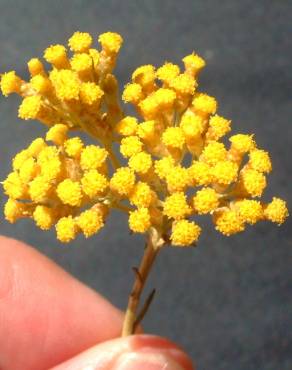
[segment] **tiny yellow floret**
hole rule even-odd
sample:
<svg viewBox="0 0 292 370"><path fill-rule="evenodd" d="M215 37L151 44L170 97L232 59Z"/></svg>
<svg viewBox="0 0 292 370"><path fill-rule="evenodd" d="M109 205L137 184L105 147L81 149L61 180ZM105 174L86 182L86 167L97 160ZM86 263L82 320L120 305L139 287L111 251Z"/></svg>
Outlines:
<svg viewBox="0 0 292 370"><path fill-rule="evenodd" d="M27 150L31 156L37 157L39 154L47 145L45 142L43 138L36 138L38 139L33 140L31 144L29 146Z"/></svg>
<svg viewBox="0 0 292 370"><path fill-rule="evenodd" d="M59 149L55 146L45 146L39 153L37 156L37 161L39 165L47 165L52 159L57 158L59 159Z"/></svg>
<svg viewBox="0 0 292 370"><path fill-rule="evenodd" d="M179 127L168 127L163 133L162 137L162 141L164 145L171 148L180 149L180 150L184 148L185 142L185 138L183 130Z"/></svg>
<svg viewBox="0 0 292 370"><path fill-rule="evenodd" d="M31 119L36 119L38 116L41 110L42 106L42 100L41 96L37 95L32 95L34 96L25 97L19 107L18 114L19 118L26 120Z"/></svg>
<svg viewBox="0 0 292 370"><path fill-rule="evenodd" d="M177 246L182 246L180 247L188 246L194 243L196 243L199 237L201 232L201 228L195 223L187 220L179 220L174 223L172 229L171 237L170 238L173 244Z"/></svg>
<svg viewBox="0 0 292 370"><path fill-rule="evenodd" d="M67 243L75 239L78 229L75 220L71 217L73 216L69 216L67 217L63 217L57 222L56 227L57 237L61 242L66 243Z"/></svg>
<svg viewBox="0 0 292 370"><path fill-rule="evenodd" d="M77 53L80 53L88 51L93 41L91 36L89 33L81 32L78 31L74 33L68 41L68 45L70 49L71 50Z"/></svg>
<svg viewBox="0 0 292 370"><path fill-rule="evenodd" d="M89 145L84 148L81 154L80 165L83 170L97 169L102 167L107 159L108 153L105 149L94 145Z"/></svg>
<svg viewBox="0 0 292 370"><path fill-rule="evenodd" d="M199 214L206 214L215 210L219 205L219 195L214 189L210 188L204 188L201 190L197 191L196 195L193 198L193 204L195 211Z"/></svg>
<svg viewBox="0 0 292 370"><path fill-rule="evenodd" d="M92 69L93 65L92 59L91 56L85 53L78 53L80 54L75 54L72 58L70 62L72 70L73 70L80 73L89 71Z"/></svg>
<svg viewBox="0 0 292 370"><path fill-rule="evenodd" d="M233 234L238 233L244 230L244 224L243 220L238 213L234 210L227 210L222 212L221 212L217 215L214 218L216 230L220 232L224 235L229 236Z"/></svg>
<svg viewBox="0 0 292 370"><path fill-rule="evenodd" d="M62 182L58 184L56 191L59 198L62 202L64 204L70 205L71 206L75 206L79 207L81 204L82 198L82 194L81 187L80 183L76 181L72 181L71 179L66 179L62 181Z"/></svg>
<svg viewBox="0 0 292 370"><path fill-rule="evenodd" d="M39 153L37 156L37 160L40 165L45 164L51 160L52 158L57 157L59 156L59 152L57 147L55 146L45 146Z"/></svg>
<svg viewBox="0 0 292 370"><path fill-rule="evenodd" d="M80 89L81 83L76 72L70 70L64 69L59 70L53 70L50 74L50 79L55 89L56 95L61 101L66 100L78 100L79 98Z"/></svg>
<svg viewBox="0 0 292 370"><path fill-rule="evenodd" d="M92 198L103 195L107 189L109 184L107 178L102 174L101 174L96 170L91 170L87 172L86 172L82 178L81 181L82 188L83 192L91 198Z"/></svg>
<svg viewBox="0 0 292 370"><path fill-rule="evenodd" d="M243 171L242 172L242 182L245 190L253 197L260 197L262 194L266 186L266 180L265 176L261 173L255 170L251 169L247 169Z"/></svg>
<svg viewBox="0 0 292 370"><path fill-rule="evenodd" d="M153 199L153 192L148 184L140 181L141 182L136 183L129 197L130 203L138 207L149 207Z"/></svg>
<svg viewBox="0 0 292 370"><path fill-rule="evenodd" d="M267 173L271 172L272 168L272 165L268 152L258 149L253 149L249 154L249 163L250 167L258 171L263 173Z"/></svg>
<svg viewBox="0 0 292 370"><path fill-rule="evenodd" d="M167 109L172 108L176 98L176 93L170 89L165 88L161 88L157 90L150 96L155 100L158 109Z"/></svg>
<svg viewBox="0 0 292 370"><path fill-rule="evenodd" d="M116 170L110 181L110 189L115 193L116 193L121 196L126 196L133 190L135 182L135 175L133 171L130 168L126 167L121 167Z"/></svg>
<svg viewBox="0 0 292 370"><path fill-rule="evenodd" d="M172 63L165 63L163 66L157 69L156 74L157 78L164 82L168 83L180 74L180 70L179 66Z"/></svg>
<svg viewBox="0 0 292 370"><path fill-rule="evenodd" d="M44 74L45 72L43 64L38 58L31 58L27 64L29 72L32 77L40 74Z"/></svg>
<svg viewBox="0 0 292 370"><path fill-rule="evenodd" d="M53 146L48 146L43 149L39 154L37 158L37 163L40 167L42 176L47 179L47 181L55 180L57 178L61 171L61 162L57 148Z"/></svg>
<svg viewBox="0 0 292 370"><path fill-rule="evenodd" d="M194 161L190 167L188 168L190 180L195 186L208 185L212 182L213 178L211 166L207 163L198 161Z"/></svg>
<svg viewBox="0 0 292 370"><path fill-rule="evenodd" d="M80 91L80 98L81 102L88 105L99 104L103 96L104 96L104 92L99 86L92 82L85 82L81 84Z"/></svg>
<svg viewBox="0 0 292 370"><path fill-rule="evenodd" d="M123 101L127 103L138 104L141 99L143 98L143 94L142 89L140 85L136 83L130 83L132 84L127 84L124 89L122 97Z"/></svg>
<svg viewBox="0 0 292 370"><path fill-rule="evenodd" d="M206 94L200 94L194 98L192 103L196 112L210 115L215 113L217 108L217 103L214 97L212 97Z"/></svg>
<svg viewBox="0 0 292 370"><path fill-rule="evenodd" d="M118 53L123 41L122 37L118 33L108 32L107 32L100 35L98 41L101 43L102 47L105 51L106 52L110 54L116 54Z"/></svg>
<svg viewBox="0 0 292 370"><path fill-rule="evenodd" d="M11 71L7 73L5 73L1 76L0 87L3 95L6 96L10 95L12 93L20 93L20 92L22 81L16 74L15 71Z"/></svg>
<svg viewBox="0 0 292 370"><path fill-rule="evenodd" d="M103 219L101 213L96 211L96 210L91 209L85 211L81 213L77 219L77 224L82 231L86 238L90 237L98 232L104 225Z"/></svg>
<svg viewBox="0 0 292 370"><path fill-rule="evenodd" d="M140 140L138 136L130 136L123 138L121 141L120 151L123 156L126 157L130 157L141 152L142 150L143 144Z"/></svg>
<svg viewBox="0 0 292 370"><path fill-rule="evenodd" d="M44 230L48 230L52 227L55 222L55 220L54 211L50 208L42 205L38 205L35 209L33 213L33 218L36 224L40 229Z"/></svg>
<svg viewBox="0 0 292 370"><path fill-rule="evenodd" d="M130 136L135 135L137 129L138 123L136 118L135 117L127 116L120 121L119 121L115 129L120 135L125 136Z"/></svg>
<svg viewBox="0 0 292 370"><path fill-rule="evenodd" d="M170 218L177 220L178 220L182 219L191 214L191 207L188 205L186 195L182 192L176 192L178 193L174 193L166 198L164 202L163 209L163 214Z"/></svg>
<svg viewBox="0 0 292 370"><path fill-rule="evenodd" d="M38 174L38 171L39 169L34 158L31 157L26 160L23 163L20 169L19 170L19 176L22 181L27 184L30 181Z"/></svg>
<svg viewBox="0 0 292 370"><path fill-rule="evenodd" d="M149 141L154 139L156 135L156 128L155 121L153 120L148 120L150 121L145 121L141 123L138 125L137 134L142 140Z"/></svg>
<svg viewBox="0 0 292 370"><path fill-rule="evenodd" d="M26 214L25 205L22 203L15 200L16 199L9 198L5 204L4 209L4 215L6 220L11 223L15 223L15 222Z"/></svg>
<svg viewBox="0 0 292 370"><path fill-rule="evenodd" d="M179 75L172 80L170 81L169 86L175 90L178 94L185 95L190 95L194 94L195 88L197 87L197 83L195 79L188 74L184 73Z"/></svg>
<svg viewBox="0 0 292 370"><path fill-rule="evenodd" d="M230 137L229 140L230 141L232 145L231 146L232 149L237 151L242 154L249 152L254 146L255 144L253 139L253 135L239 134L238 134Z"/></svg>
<svg viewBox="0 0 292 370"><path fill-rule="evenodd" d="M40 164L41 171L41 175L49 181L51 181L56 180L59 175L60 175L62 167L62 164L60 159L57 155L56 157L52 157L50 160L44 161Z"/></svg>
<svg viewBox="0 0 292 370"><path fill-rule="evenodd" d="M238 210L239 214L243 221L253 225L254 224L263 218L263 208L260 202L258 201L247 199L242 199L244 200L240 200L235 203Z"/></svg>
<svg viewBox="0 0 292 370"><path fill-rule="evenodd" d="M145 174L148 172L152 165L152 162L151 155L146 152L142 151L142 152L135 154L129 159L129 167L136 172L141 174Z"/></svg>
<svg viewBox="0 0 292 370"><path fill-rule="evenodd" d="M289 215L287 207L285 201L279 198L273 197L273 198L272 202L268 204L266 208L264 210L264 216L269 220L280 225L284 222Z"/></svg>
<svg viewBox="0 0 292 370"><path fill-rule="evenodd" d="M4 181L3 183L3 187L5 194L14 199L19 199L24 198L27 192L27 188L25 184L22 181L18 173L16 172L11 172Z"/></svg>
<svg viewBox="0 0 292 370"><path fill-rule="evenodd" d="M67 62L66 48L62 45L58 44L56 45L52 45L45 50L44 54L44 58L47 62L52 64L53 65L57 68L63 68L66 66Z"/></svg>
<svg viewBox="0 0 292 370"><path fill-rule="evenodd" d="M151 225L151 221L150 214L147 208L143 207L140 208L134 211L130 212L129 221L129 226L132 231L138 233L143 233L147 231Z"/></svg>
<svg viewBox="0 0 292 370"><path fill-rule="evenodd" d="M67 155L73 158L79 158L83 149L84 145L82 141L79 137L75 137L65 141L64 145L65 151Z"/></svg>
<svg viewBox="0 0 292 370"><path fill-rule="evenodd" d="M186 71L190 73L192 75L194 75L202 69L205 65L206 64L203 58L198 55L194 53L193 53L189 55L188 55L182 59L183 62L185 66Z"/></svg>
<svg viewBox="0 0 292 370"><path fill-rule="evenodd" d="M180 127L182 130L184 134L186 139L190 139L195 138L201 135L203 131L203 125L201 117L191 114L185 114L182 118L180 123Z"/></svg>
<svg viewBox="0 0 292 370"><path fill-rule="evenodd" d="M213 140L217 141L218 140L225 135L231 130L230 124L232 122L218 115L215 115L210 118L209 123L209 128L207 133L207 137L209 140Z"/></svg>
<svg viewBox="0 0 292 370"><path fill-rule="evenodd" d="M25 161L32 156L29 150L25 149L16 154L12 161L12 165L14 170L19 170L22 166Z"/></svg>
<svg viewBox="0 0 292 370"><path fill-rule="evenodd" d="M33 76L30 81L30 83L33 88L36 92L41 94L45 94L51 91L51 84L49 79L40 74Z"/></svg>
<svg viewBox="0 0 292 370"><path fill-rule="evenodd" d="M170 169L166 176L166 181L168 190L170 193L184 191L186 188L190 183L190 176L189 171L185 168L181 166L174 166L174 167Z"/></svg>
<svg viewBox="0 0 292 370"><path fill-rule="evenodd" d="M238 165L234 162L227 160L223 160L225 161L220 161L216 163L214 167L212 169L213 181L221 185L228 185L236 181L238 174L238 169L239 169Z"/></svg>
<svg viewBox="0 0 292 370"><path fill-rule="evenodd" d="M144 65L139 67L133 72L132 77L132 79L134 82L139 84L143 86L148 86L146 85L152 84L155 79L155 69L153 65Z"/></svg>
<svg viewBox="0 0 292 370"><path fill-rule="evenodd" d="M29 194L31 198L31 200L37 203L40 203L46 201L50 196L51 186L50 181L43 176L37 176L30 182L29 187Z"/></svg>
<svg viewBox="0 0 292 370"><path fill-rule="evenodd" d="M55 144L60 146L61 145L64 143L67 137L68 128L66 125L62 124L55 124L55 125L51 127L48 131L46 135L46 139L47 141L51 141Z"/></svg>
<svg viewBox="0 0 292 370"><path fill-rule="evenodd" d="M37 156L37 161L40 166L47 165L48 165L49 162L54 159L57 158L59 159L59 151L57 147L55 146L45 146L39 153Z"/></svg>
<svg viewBox="0 0 292 370"><path fill-rule="evenodd" d="M223 143L220 143L215 141L211 141L204 149L201 156L200 160L202 160L208 164L213 165L214 165L220 161L224 161L226 159L227 153L226 149Z"/></svg>
<svg viewBox="0 0 292 370"><path fill-rule="evenodd" d="M141 111L144 118L148 120L155 118L159 113L159 104L154 94L148 96L147 97L139 102L139 105L138 105Z"/></svg>
<svg viewBox="0 0 292 370"><path fill-rule="evenodd" d="M173 158L170 155L159 160L156 160L155 163L155 172L159 177L161 180L165 179L169 172L174 166L175 163Z"/></svg>

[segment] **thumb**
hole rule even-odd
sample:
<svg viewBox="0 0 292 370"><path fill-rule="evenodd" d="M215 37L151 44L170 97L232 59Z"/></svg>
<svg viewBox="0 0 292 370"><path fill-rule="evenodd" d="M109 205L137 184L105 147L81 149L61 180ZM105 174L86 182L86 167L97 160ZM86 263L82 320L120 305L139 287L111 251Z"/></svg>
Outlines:
<svg viewBox="0 0 292 370"><path fill-rule="evenodd" d="M190 359L179 347L165 339L150 335L136 335L117 339L102 343L55 367L50 370L195 370Z"/></svg>

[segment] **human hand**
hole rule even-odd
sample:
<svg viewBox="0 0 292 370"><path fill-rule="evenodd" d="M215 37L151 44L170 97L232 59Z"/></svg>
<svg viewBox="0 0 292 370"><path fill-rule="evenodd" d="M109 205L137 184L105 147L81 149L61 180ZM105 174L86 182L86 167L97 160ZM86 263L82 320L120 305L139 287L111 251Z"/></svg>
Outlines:
<svg viewBox="0 0 292 370"><path fill-rule="evenodd" d="M143 369L152 370L193 369L190 359L174 344L165 339L148 335L136 335L124 338L119 338L122 324L122 313L101 296L75 279L47 258L32 248L18 241L0 236L0 370L43 370L47 369L56 370L104 370L117 369L128 370Z"/></svg>

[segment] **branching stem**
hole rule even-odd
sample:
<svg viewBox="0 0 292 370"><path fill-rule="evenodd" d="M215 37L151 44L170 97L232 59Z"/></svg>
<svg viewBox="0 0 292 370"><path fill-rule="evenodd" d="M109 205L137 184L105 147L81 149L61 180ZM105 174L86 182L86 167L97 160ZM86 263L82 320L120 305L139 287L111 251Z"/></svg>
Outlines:
<svg viewBox="0 0 292 370"><path fill-rule="evenodd" d="M134 334L136 327L135 323L137 323L137 311L144 286L152 266L154 262L158 252L160 248L156 248L153 244L150 237L144 252L138 272L135 275L135 279L133 287L128 301L128 305L125 316L123 326L122 333L122 337Z"/></svg>
<svg viewBox="0 0 292 370"><path fill-rule="evenodd" d="M113 151L110 145L105 145L105 147L109 154L109 157L111 161L114 171L115 170L120 167L121 167L121 165L117 157Z"/></svg>

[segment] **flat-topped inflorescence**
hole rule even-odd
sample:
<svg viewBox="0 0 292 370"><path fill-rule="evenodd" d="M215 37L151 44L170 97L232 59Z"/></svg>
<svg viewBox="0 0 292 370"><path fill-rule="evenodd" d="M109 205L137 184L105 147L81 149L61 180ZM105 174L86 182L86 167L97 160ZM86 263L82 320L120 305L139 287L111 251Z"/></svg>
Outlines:
<svg viewBox="0 0 292 370"><path fill-rule="evenodd" d="M29 60L28 66L31 77L27 82L18 77L14 71L3 74L1 80L1 91L6 96L15 92L23 98L18 111L19 117L25 120L36 119L48 126L46 137L36 139L13 159L13 169L3 183L4 191L9 197L4 210L7 221L14 222L23 217L31 217L42 230L47 230L55 225L58 239L65 243L71 241L81 232L88 238L103 228L109 209L116 208L128 214L130 231L149 234L157 245L170 244L181 246L195 245L202 230L197 223L200 215L211 214L216 230L227 236L243 231L246 227L262 220L269 220L281 225L289 214L285 202L275 197L270 203L260 200L267 185L266 175L273 169L268 153L257 146L254 136L246 134L231 135L227 147L221 139L231 131L231 121L217 114L218 105L215 98L198 90L198 76L206 62L194 53L183 58L183 68L169 62L158 68L147 64L136 69L122 94L122 100L134 106L138 116L126 116L120 106L117 81L113 73L117 55L122 43L121 35L110 32L100 35L101 51L92 48L93 38L87 33L76 32L68 41L72 56L63 45L53 45L45 50L43 58L53 66L47 73L42 62L36 58ZM98 141L100 145L85 145L76 133L82 131ZM111 149L117 142L123 162L121 164Z"/></svg>

